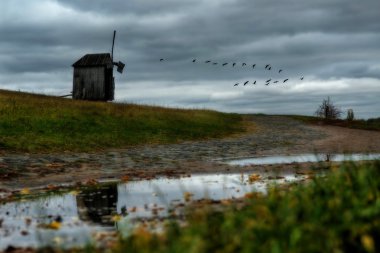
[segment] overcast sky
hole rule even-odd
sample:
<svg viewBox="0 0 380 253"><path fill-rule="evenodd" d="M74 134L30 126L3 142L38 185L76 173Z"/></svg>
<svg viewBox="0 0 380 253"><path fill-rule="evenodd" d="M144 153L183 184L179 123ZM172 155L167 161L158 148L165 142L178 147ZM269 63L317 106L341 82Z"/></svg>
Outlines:
<svg viewBox="0 0 380 253"><path fill-rule="evenodd" d="M312 115L324 98L330 97L344 112L351 107L358 118L380 117L380 0L157 0L0 0L0 88L58 95L68 94L72 89L72 64L85 54L111 52L113 30L117 30L114 59L126 63L125 72L121 75L115 71L116 87L115 93L116 101L189 108L207 108L230 112ZM271 70L264 70L268 63L272 66ZM268 86L264 83L269 78L271 82ZM244 87L244 81L250 82Z"/></svg>

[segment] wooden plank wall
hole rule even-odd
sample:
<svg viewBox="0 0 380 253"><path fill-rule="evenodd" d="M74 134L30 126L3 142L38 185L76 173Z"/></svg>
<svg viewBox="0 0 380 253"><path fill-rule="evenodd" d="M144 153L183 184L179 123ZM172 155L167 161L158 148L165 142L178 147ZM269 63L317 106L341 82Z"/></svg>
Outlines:
<svg viewBox="0 0 380 253"><path fill-rule="evenodd" d="M74 68L73 87L73 99L98 100L105 100L105 67L83 67L79 68Z"/></svg>

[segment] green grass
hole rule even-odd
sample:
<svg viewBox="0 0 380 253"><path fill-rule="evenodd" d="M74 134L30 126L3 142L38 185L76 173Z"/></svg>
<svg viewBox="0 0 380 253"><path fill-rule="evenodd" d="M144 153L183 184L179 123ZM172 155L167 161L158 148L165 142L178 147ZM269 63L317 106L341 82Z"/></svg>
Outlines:
<svg viewBox="0 0 380 253"><path fill-rule="evenodd" d="M340 168L334 167L326 178L316 178L307 184L286 189L273 188L266 197L256 196L247 200L247 204L243 207L232 204L225 211L219 211L212 209L193 209L188 218L188 225L181 229L176 222L170 223L163 234L153 234L143 229L137 229L133 235L125 239L121 239L114 248L112 252L179 252L183 253L190 252L274 252L379 252L380 248L380 161L373 163L367 163L362 165L346 164Z"/></svg>
<svg viewBox="0 0 380 253"><path fill-rule="evenodd" d="M287 116L300 121L310 124L321 124L332 125L336 126L352 128L356 129L373 130L380 131L380 118L374 118L366 120L355 120L349 121L340 119L332 120L327 120L316 117L311 116L293 115L287 115Z"/></svg>
<svg viewBox="0 0 380 253"><path fill-rule="evenodd" d="M151 143L172 143L187 140L195 140L211 138L217 138L244 131L244 121L241 115L223 113L207 110L193 110L175 109L127 104L81 101L48 96L0 90L0 149L11 151L45 152L64 151L89 151L93 150Z"/></svg>

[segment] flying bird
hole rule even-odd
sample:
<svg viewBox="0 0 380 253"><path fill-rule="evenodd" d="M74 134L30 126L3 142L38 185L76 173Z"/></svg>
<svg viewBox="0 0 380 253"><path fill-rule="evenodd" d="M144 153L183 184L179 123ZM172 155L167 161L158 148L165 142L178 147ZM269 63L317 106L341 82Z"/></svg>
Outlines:
<svg viewBox="0 0 380 253"><path fill-rule="evenodd" d="M236 64L237 63L233 63L232 66L234 67Z"/></svg>
<svg viewBox="0 0 380 253"><path fill-rule="evenodd" d="M206 61L204 62L206 63L210 63L212 61L208 60Z"/></svg>
<svg viewBox="0 0 380 253"><path fill-rule="evenodd" d="M266 70L270 65L271 64L267 64L265 67Z"/></svg>
<svg viewBox="0 0 380 253"><path fill-rule="evenodd" d="M274 83L278 83L277 79L276 81L272 82Z"/></svg>
<svg viewBox="0 0 380 253"><path fill-rule="evenodd" d="M272 80L270 79L269 79L265 82L268 83Z"/></svg>
<svg viewBox="0 0 380 253"><path fill-rule="evenodd" d="M268 70L271 70L271 67L269 67Z"/></svg>
<svg viewBox="0 0 380 253"><path fill-rule="evenodd" d="M234 86L238 86L239 84L240 83L236 83L235 85L234 83Z"/></svg>
<svg viewBox="0 0 380 253"><path fill-rule="evenodd" d="M213 65L217 65L219 63L215 62L214 61Z"/></svg>
<svg viewBox="0 0 380 253"><path fill-rule="evenodd" d="M192 61L193 63L196 62L196 59L193 59Z"/></svg>
<svg viewBox="0 0 380 253"><path fill-rule="evenodd" d="M247 63L242 63L242 66L245 66L246 64Z"/></svg>
<svg viewBox="0 0 380 253"><path fill-rule="evenodd" d="M254 64L253 63L252 68L255 68L256 64Z"/></svg>
<svg viewBox="0 0 380 253"><path fill-rule="evenodd" d="M165 60L161 58L160 61L160 62Z"/></svg>
<svg viewBox="0 0 380 253"><path fill-rule="evenodd" d="M290 79L286 79L282 82L284 83L288 81Z"/></svg>
<svg viewBox="0 0 380 253"><path fill-rule="evenodd" d="M284 70L280 69L279 72L280 73Z"/></svg>
<svg viewBox="0 0 380 253"><path fill-rule="evenodd" d="M249 81L246 81L244 84L245 87L246 83L247 85Z"/></svg>
<svg viewBox="0 0 380 253"><path fill-rule="evenodd" d="M229 63L226 63L222 64L222 66L224 66L228 64Z"/></svg>
<svg viewBox="0 0 380 253"><path fill-rule="evenodd" d="M301 77L300 80L303 80L304 78L305 77Z"/></svg>
<svg viewBox="0 0 380 253"><path fill-rule="evenodd" d="M256 84L256 80L252 83L255 84Z"/></svg>

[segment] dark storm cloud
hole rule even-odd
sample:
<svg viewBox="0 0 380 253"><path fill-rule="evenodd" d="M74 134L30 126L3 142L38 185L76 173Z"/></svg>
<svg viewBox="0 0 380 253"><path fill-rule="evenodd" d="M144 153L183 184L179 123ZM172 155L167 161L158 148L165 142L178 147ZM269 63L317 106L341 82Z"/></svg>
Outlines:
<svg viewBox="0 0 380 253"><path fill-rule="evenodd" d="M278 1L274 0L128 0L91 0L38 0L34 1L20 0L5 0L0 3L0 83L1 87L61 93L70 90L72 74L71 64L85 53L110 52L112 32L116 28L115 60L123 60L127 65L124 75L116 74L117 85L116 96L120 100L166 105L208 107L229 111L254 112L258 110L275 113L285 111L310 114L312 104L333 93L343 104L350 103L362 109L363 118L376 113L370 112L370 105L380 106L373 98L380 95L380 74L380 18L379 13L380 1L332 0L307 1L297 0ZM288 92L278 88L236 89L232 86L235 82L256 81L262 85L269 78L281 80L290 77ZM274 67L271 72L264 70L266 63ZM305 86L299 82L299 76L305 76ZM219 65L204 64L204 60L211 60ZM232 69L231 62L236 62L237 66ZM250 65L242 68L243 61ZM165 58L165 62L159 62L159 58ZM250 68L252 64L257 64L255 69ZM228 61L227 67L220 65ZM280 68L284 70L281 74L277 72ZM48 84L55 79L54 86ZM193 58L197 59L196 63L192 63ZM362 103L364 98L369 104ZM367 98L363 92L369 93Z"/></svg>

